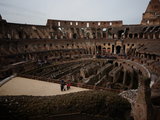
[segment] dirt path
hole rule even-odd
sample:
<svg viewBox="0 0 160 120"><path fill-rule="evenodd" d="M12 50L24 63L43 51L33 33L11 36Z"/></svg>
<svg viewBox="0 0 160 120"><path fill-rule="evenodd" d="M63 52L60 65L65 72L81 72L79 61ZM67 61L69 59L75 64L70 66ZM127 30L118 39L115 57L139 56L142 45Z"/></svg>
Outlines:
<svg viewBox="0 0 160 120"><path fill-rule="evenodd" d="M61 92L60 89L60 85L55 83L46 82L35 80L30 79L21 77L16 77L6 83L0 87L0 96L11 95L24 95L41 96L48 96L64 94L76 92L83 91L88 90L86 89L76 87L72 87L72 85L70 90Z"/></svg>

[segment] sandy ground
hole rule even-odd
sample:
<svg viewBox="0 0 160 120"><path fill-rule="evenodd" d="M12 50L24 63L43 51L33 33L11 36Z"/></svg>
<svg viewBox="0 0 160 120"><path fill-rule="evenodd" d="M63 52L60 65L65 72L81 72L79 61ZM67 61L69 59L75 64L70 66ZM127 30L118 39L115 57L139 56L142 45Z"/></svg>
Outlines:
<svg viewBox="0 0 160 120"><path fill-rule="evenodd" d="M48 96L64 94L76 92L82 91L86 91L87 89L80 88L76 87L72 87L71 85L71 89L67 91L60 91L60 84L53 83L40 81L36 80L34 80L26 78L18 77L16 77L12 79L0 87L0 96L11 95L24 95L41 96Z"/></svg>

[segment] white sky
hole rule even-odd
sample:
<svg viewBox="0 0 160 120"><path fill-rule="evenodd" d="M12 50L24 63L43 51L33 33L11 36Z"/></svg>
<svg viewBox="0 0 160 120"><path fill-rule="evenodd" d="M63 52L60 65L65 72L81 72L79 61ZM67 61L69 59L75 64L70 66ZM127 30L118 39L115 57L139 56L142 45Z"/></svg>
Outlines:
<svg viewBox="0 0 160 120"><path fill-rule="evenodd" d="M142 15L145 11L150 0L0 0L0 13L4 19L5 19L9 22L19 23L36 24L45 25L47 21L47 19L52 19L69 20L100 21L102 21L123 20L124 25L125 24L139 24L142 18Z"/></svg>

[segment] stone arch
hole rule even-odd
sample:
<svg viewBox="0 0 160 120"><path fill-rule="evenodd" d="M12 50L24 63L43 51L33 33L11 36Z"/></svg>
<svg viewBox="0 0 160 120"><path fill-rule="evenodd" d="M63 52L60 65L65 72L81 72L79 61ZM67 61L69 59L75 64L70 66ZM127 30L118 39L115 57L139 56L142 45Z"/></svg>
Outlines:
<svg viewBox="0 0 160 120"><path fill-rule="evenodd" d="M116 46L116 54L120 54L121 50L121 46Z"/></svg>
<svg viewBox="0 0 160 120"><path fill-rule="evenodd" d="M107 32L103 31L103 38L106 38L106 33Z"/></svg>
<svg viewBox="0 0 160 120"><path fill-rule="evenodd" d="M23 33L24 32L20 31L18 33L20 39L24 38L23 37Z"/></svg>
<svg viewBox="0 0 160 120"><path fill-rule="evenodd" d="M138 34L136 32L134 35L135 40L136 39L138 38Z"/></svg>
<svg viewBox="0 0 160 120"><path fill-rule="evenodd" d="M123 33L124 33L124 30L119 30L117 34L118 34L118 39L120 39L121 38Z"/></svg>
<svg viewBox="0 0 160 120"><path fill-rule="evenodd" d="M96 50L98 55L102 55L101 54L102 47L99 45L100 46L96 46Z"/></svg>
<svg viewBox="0 0 160 120"><path fill-rule="evenodd" d="M73 35L73 39L77 39L77 34L75 32Z"/></svg>
<svg viewBox="0 0 160 120"><path fill-rule="evenodd" d="M131 39L133 38L133 34L130 33L129 36L130 40Z"/></svg>

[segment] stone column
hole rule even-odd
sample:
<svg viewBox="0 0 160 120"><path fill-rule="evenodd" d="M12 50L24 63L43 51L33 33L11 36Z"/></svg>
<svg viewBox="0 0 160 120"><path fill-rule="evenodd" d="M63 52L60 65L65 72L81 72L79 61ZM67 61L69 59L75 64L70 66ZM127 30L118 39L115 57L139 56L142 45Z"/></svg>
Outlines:
<svg viewBox="0 0 160 120"><path fill-rule="evenodd" d="M156 35L154 33L153 35L153 39L156 39Z"/></svg>
<svg viewBox="0 0 160 120"><path fill-rule="evenodd" d="M106 31L106 39L108 39L108 33Z"/></svg>
<svg viewBox="0 0 160 120"><path fill-rule="evenodd" d="M145 35L144 33L142 38L145 39Z"/></svg>
<svg viewBox="0 0 160 120"><path fill-rule="evenodd" d="M114 54L116 54L116 45L114 45Z"/></svg>
<svg viewBox="0 0 160 120"><path fill-rule="evenodd" d="M124 86L126 82L126 78L127 72L128 71L124 70L123 80L123 84Z"/></svg>
<svg viewBox="0 0 160 120"><path fill-rule="evenodd" d="M95 32L96 38L97 40L97 28Z"/></svg>
<svg viewBox="0 0 160 120"><path fill-rule="evenodd" d="M101 33L101 37L103 40L103 32L101 30L100 35Z"/></svg>

